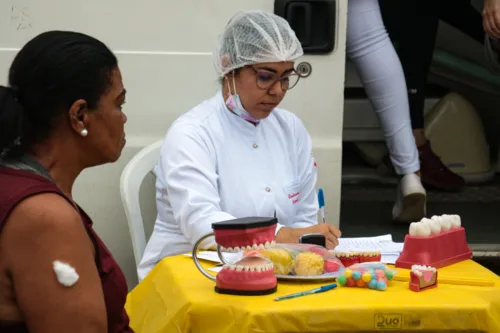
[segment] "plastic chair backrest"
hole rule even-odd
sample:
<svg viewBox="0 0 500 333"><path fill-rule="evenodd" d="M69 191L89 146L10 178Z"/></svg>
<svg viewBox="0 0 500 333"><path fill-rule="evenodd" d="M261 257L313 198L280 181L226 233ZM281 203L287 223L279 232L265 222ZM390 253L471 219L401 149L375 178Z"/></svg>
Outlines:
<svg viewBox="0 0 500 333"><path fill-rule="evenodd" d="M136 266L140 263L147 241L144 226L144 222L141 210L140 197L141 186L145 178L150 172L154 172L154 169L158 162L162 140L160 140L144 148L135 155L128 163L125 167L121 175L120 186L121 197L130 231Z"/></svg>

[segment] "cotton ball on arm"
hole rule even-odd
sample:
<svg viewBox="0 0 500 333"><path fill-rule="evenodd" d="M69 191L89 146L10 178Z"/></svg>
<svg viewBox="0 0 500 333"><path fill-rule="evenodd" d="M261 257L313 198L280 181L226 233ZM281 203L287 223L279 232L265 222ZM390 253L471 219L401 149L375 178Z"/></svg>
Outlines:
<svg viewBox="0 0 500 333"><path fill-rule="evenodd" d="M60 284L66 287L70 287L74 285L78 280L79 276L74 268L68 264L64 263L60 261L57 260L53 262L53 267L54 271L56 274L57 279Z"/></svg>

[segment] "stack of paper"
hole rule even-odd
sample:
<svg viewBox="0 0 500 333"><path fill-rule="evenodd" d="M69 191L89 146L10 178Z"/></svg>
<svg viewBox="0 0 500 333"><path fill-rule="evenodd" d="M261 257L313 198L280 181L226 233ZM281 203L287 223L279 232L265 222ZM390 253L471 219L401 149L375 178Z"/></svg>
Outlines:
<svg viewBox="0 0 500 333"><path fill-rule="evenodd" d="M382 256L381 262L389 264L394 264L397 259L402 252L404 243L397 243L392 241L392 235L388 234L386 235L371 237L343 238L339 238L339 245L333 250L336 252L347 252L352 251L359 252L380 251Z"/></svg>

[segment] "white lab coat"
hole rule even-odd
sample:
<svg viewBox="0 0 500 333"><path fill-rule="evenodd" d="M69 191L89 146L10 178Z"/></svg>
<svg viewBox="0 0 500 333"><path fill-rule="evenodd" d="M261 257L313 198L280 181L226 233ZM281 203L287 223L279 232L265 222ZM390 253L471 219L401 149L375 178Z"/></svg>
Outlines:
<svg viewBox="0 0 500 333"><path fill-rule="evenodd" d="M215 222L251 216L273 217L276 211L278 222L277 233L281 227L304 228L318 223L318 206L316 186L317 168L312 152L311 138L300 119L288 111L277 109L255 126L227 110L220 90L216 96L203 102L176 120L167 133L161 148L159 163L157 167L156 196L158 213L154 229L138 269L141 281L163 257L190 252L199 238L212 231L211 223ZM209 246L215 245L210 241Z"/></svg>

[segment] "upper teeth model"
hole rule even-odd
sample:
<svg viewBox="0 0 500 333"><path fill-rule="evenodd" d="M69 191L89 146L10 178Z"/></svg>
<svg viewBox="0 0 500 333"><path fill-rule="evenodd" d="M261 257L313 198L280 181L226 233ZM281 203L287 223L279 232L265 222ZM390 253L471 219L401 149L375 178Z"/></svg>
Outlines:
<svg viewBox="0 0 500 333"><path fill-rule="evenodd" d="M274 247L276 243L275 244L275 241L268 242L270 241L266 241L264 244L260 243L261 244L253 244L251 247L250 245L244 246L240 246L230 247L226 248L221 246L221 250L225 252L238 252L248 250L262 250Z"/></svg>
<svg viewBox="0 0 500 333"><path fill-rule="evenodd" d="M461 219L459 215L442 215L449 218L451 223L451 228L460 228L461 226Z"/></svg>
<svg viewBox="0 0 500 333"><path fill-rule="evenodd" d="M420 237L427 237L431 235L431 230L429 224L428 224L424 222L418 222L417 224L416 222L414 228L415 236Z"/></svg>
<svg viewBox="0 0 500 333"><path fill-rule="evenodd" d="M416 237L427 237L447 231L461 227L461 221L460 216L456 215L442 215L440 216L434 216L430 219L424 218L420 221L411 223L409 227L409 235Z"/></svg>
<svg viewBox="0 0 500 333"><path fill-rule="evenodd" d="M430 219L424 218L419 222L421 222L427 224L430 228L431 234L438 234L440 233L442 228L440 223L438 221Z"/></svg>
<svg viewBox="0 0 500 333"><path fill-rule="evenodd" d="M440 216L433 216L432 215L431 220L434 220L440 223L442 231L447 231L451 229L451 220L448 215L442 215Z"/></svg>

